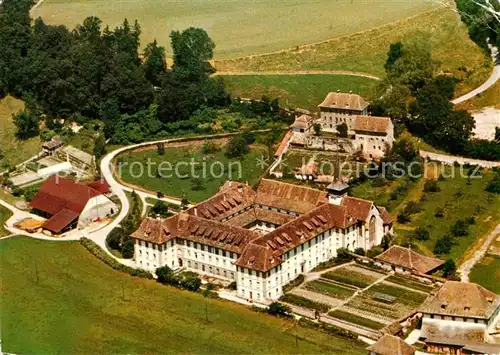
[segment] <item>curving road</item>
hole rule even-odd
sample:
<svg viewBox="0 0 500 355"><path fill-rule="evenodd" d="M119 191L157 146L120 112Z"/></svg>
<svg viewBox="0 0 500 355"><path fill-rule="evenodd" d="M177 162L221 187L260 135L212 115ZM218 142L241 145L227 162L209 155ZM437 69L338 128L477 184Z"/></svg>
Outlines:
<svg viewBox="0 0 500 355"><path fill-rule="evenodd" d="M495 64L493 71L489 78L481 85L477 88L466 94L451 101L454 104L458 104L468 100L472 98L485 91L495 84L500 78L500 60L498 48L490 46L491 52L492 57Z"/></svg>

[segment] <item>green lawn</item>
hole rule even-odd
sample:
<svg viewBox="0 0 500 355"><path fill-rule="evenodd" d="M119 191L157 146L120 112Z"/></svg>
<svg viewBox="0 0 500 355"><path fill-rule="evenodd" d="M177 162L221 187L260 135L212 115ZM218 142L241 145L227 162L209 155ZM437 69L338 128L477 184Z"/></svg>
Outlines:
<svg viewBox="0 0 500 355"><path fill-rule="evenodd" d="M3 206L0 205L0 237L2 237L10 234L4 227L4 223L12 216L12 212L8 209Z"/></svg>
<svg viewBox="0 0 500 355"><path fill-rule="evenodd" d="M175 353L234 354L253 353L257 354L324 353L354 355L365 354L364 345L355 341L338 338L300 326L294 327L291 322L254 312L243 306L229 302L202 298L201 294L196 294L161 285L152 280L140 279L115 271L97 259L77 242L56 242L36 240L25 237L17 237L0 241L1 268L2 340L2 350L10 353L59 354L86 354ZM298 349L296 343L295 334L298 338Z"/></svg>
<svg viewBox="0 0 500 355"><path fill-rule="evenodd" d="M216 61L216 70L228 72L290 71L305 70L345 70L368 73L379 76L384 75L384 66L390 44L401 40L405 41L421 35L432 47L434 58L441 63L441 71L449 71L465 80L458 86L457 95L480 85L491 73L492 63L483 52L468 36L467 29L454 10L454 4L450 6L426 13L385 26L362 32L335 38L329 41L264 55L249 56L240 58ZM391 3L390 7L384 2L379 2L385 9L394 6L401 2ZM364 16L360 14L356 21ZM466 67L466 71L459 70Z"/></svg>
<svg viewBox="0 0 500 355"><path fill-rule="evenodd" d="M54 24L66 24L72 28L89 16L97 16L112 28L121 23L125 17L131 22L138 19L142 31L141 42L143 46L156 38L160 44L169 47L170 42L169 35L172 30L181 30L191 26L205 28L216 44L216 57L224 57L277 50L364 30L403 18L432 8L433 4L423 0L405 0L396 2L390 5L376 0L360 1L342 0L334 2L327 0L317 0L309 3L297 0L281 1L277 0L261 1L248 0L243 1L195 0L184 1L162 0L140 0L113 2L102 0L47 0L34 12L33 17L41 16L45 21Z"/></svg>
<svg viewBox="0 0 500 355"><path fill-rule="evenodd" d="M397 233L401 235L408 235L417 227L425 227L430 233L430 239L424 242L414 241L421 251L432 252L436 241L440 237L450 233L451 226L459 219L464 219L474 216L476 221L469 229L469 235L455 238L456 243L452 248L449 256L444 254L443 258L452 257L455 261L459 261L465 256L468 249L474 246L478 239L486 235L500 220L500 195L489 194L485 189L488 183L493 178L493 173L489 171L483 171L482 177L471 179L469 186L467 182L467 178L460 176L459 168L453 168L454 176L438 181L439 192L427 193L424 200L421 204L422 212L411 216L412 221L404 226L396 225ZM446 214L441 218L435 217L436 208L443 208ZM447 167L444 171L447 175L452 173L452 168Z"/></svg>
<svg viewBox="0 0 500 355"><path fill-rule="evenodd" d="M342 299L346 299L350 297L354 292L354 290L331 283L318 280L308 282L305 286L306 289L314 292L318 292L335 298Z"/></svg>
<svg viewBox="0 0 500 355"><path fill-rule="evenodd" d="M279 98L281 105L294 108L297 107L313 110L317 110L317 106L321 103L329 92L339 90L343 92L353 92L365 97L369 96L378 81L371 79L345 75L331 75L309 74L307 75L245 75L223 76L226 86L233 97L241 97L259 99L264 95L274 98Z"/></svg>
<svg viewBox="0 0 500 355"><path fill-rule="evenodd" d="M470 280L481 285L497 294L500 294L500 256L491 254L487 254L481 261L481 262L475 265L470 275Z"/></svg>
<svg viewBox="0 0 500 355"><path fill-rule="evenodd" d="M20 140L15 137L16 128L12 119L12 115L15 114L24 109L24 102L11 96L7 96L0 100L0 171L4 170L10 166L14 166L23 162L41 151L41 145L39 137L35 137L25 140Z"/></svg>
<svg viewBox="0 0 500 355"><path fill-rule="evenodd" d="M156 149L129 153L119 156L122 161L121 178L126 182L136 185L154 192L160 191L166 195L180 198L185 197L192 202L199 202L206 199L215 194L222 184L228 180L248 181L251 185L256 183L264 171L261 167L257 166L257 158L268 155L267 148L263 146L252 146L251 151L240 159L227 159L224 148L213 154L202 155L201 150L201 143L188 143L191 145L172 148L165 147L165 155L159 156ZM163 168L172 167L169 173L164 169L164 178L157 177L156 172L161 163ZM150 175L147 166L149 160L151 164ZM144 167L142 176L139 164ZM175 174L177 166L179 174ZM199 181L195 176L200 176ZM214 174L210 173L211 169Z"/></svg>

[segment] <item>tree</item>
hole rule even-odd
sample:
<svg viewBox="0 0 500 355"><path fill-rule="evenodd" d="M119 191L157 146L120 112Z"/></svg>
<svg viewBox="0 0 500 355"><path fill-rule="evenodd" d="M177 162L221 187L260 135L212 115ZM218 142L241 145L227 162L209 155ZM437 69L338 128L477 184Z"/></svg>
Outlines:
<svg viewBox="0 0 500 355"><path fill-rule="evenodd" d="M409 105L410 98L412 94L409 88L404 85L396 83L392 83L386 79L381 82L381 84L377 86L376 93L376 99L371 104L371 111L374 116L389 116L396 122L394 123L405 121L408 115Z"/></svg>
<svg viewBox="0 0 500 355"><path fill-rule="evenodd" d="M429 232L426 228L422 227L417 227L417 228L414 233L414 238L417 240L422 241L426 241L430 239L430 234Z"/></svg>
<svg viewBox="0 0 500 355"><path fill-rule="evenodd" d="M439 192L440 190L440 189L436 180L429 180L424 183L424 192Z"/></svg>
<svg viewBox="0 0 500 355"><path fill-rule="evenodd" d="M165 153L165 147L164 143L158 143L157 146L157 153L159 156L163 156Z"/></svg>
<svg viewBox="0 0 500 355"><path fill-rule="evenodd" d="M468 224L463 220L458 220L452 225L451 230L452 234L459 237L461 236L465 236L469 234L468 228Z"/></svg>
<svg viewBox="0 0 500 355"><path fill-rule="evenodd" d="M410 42L404 44L401 49L401 53L398 59L393 64L388 67L387 74L391 83L401 84L406 86L410 89L412 93L416 93L421 88L428 84L432 79L436 67L436 63L433 60L430 46L428 40L422 37L417 37Z"/></svg>
<svg viewBox="0 0 500 355"><path fill-rule="evenodd" d="M361 256L365 256L365 254L366 254L364 249L360 247L359 247L354 250L354 254L360 255Z"/></svg>
<svg viewBox="0 0 500 355"><path fill-rule="evenodd" d="M313 127L315 134L316 135L320 135L321 131L321 125L317 123L316 122L313 126Z"/></svg>
<svg viewBox="0 0 500 355"><path fill-rule="evenodd" d="M396 141L395 141L391 149L392 161L397 161L402 160L405 162L411 162L416 160L419 156L419 152L414 143L410 140L406 138L402 138Z"/></svg>
<svg viewBox="0 0 500 355"><path fill-rule="evenodd" d="M399 41L400 42L391 43L389 51L387 55L387 59L385 64L384 67L387 73L393 66L396 61L402 56L402 50L403 46L401 42Z"/></svg>
<svg viewBox="0 0 500 355"><path fill-rule="evenodd" d="M273 302L267 307L266 312L269 314L276 316L288 317L291 312L291 308L279 302Z"/></svg>
<svg viewBox="0 0 500 355"><path fill-rule="evenodd" d="M145 76L150 83L155 86L160 86L162 78L165 74L167 70L165 48L161 46L158 46L156 39L151 43L147 44L145 48L143 53L144 59L142 67L145 73Z"/></svg>
<svg viewBox="0 0 500 355"><path fill-rule="evenodd" d="M249 149L248 144L244 137L240 135L236 135L231 138L227 146L226 152L226 156L230 158L233 158L240 157L248 153Z"/></svg>
<svg viewBox="0 0 500 355"><path fill-rule="evenodd" d="M353 258L348 249L344 248L338 248L336 252L337 253L336 260L340 262L346 262L352 260L352 258Z"/></svg>
<svg viewBox="0 0 500 355"><path fill-rule="evenodd" d="M103 135L98 135L94 142L94 154L97 160L99 159L106 154L106 143L104 138Z"/></svg>
<svg viewBox="0 0 500 355"><path fill-rule="evenodd" d="M436 254L449 254L453 245L453 241L451 237L449 235L445 235L445 236L440 237L436 242L433 252Z"/></svg>
<svg viewBox="0 0 500 355"><path fill-rule="evenodd" d="M348 128L346 124L344 123L343 123L339 125L338 124L336 128L340 136L340 137L344 137L344 138L348 137Z"/></svg>
<svg viewBox="0 0 500 355"><path fill-rule="evenodd" d="M166 217L169 215L168 204L163 201L159 200L158 200L152 208L151 211L152 212L162 217Z"/></svg>
<svg viewBox="0 0 500 355"><path fill-rule="evenodd" d="M167 266L165 266L157 268L155 272L157 276L157 281L161 283L170 283L171 278L172 274L172 270Z"/></svg>
<svg viewBox="0 0 500 355"><path fill-rule="evenodd" d="M22 139L26 139L30 137L38 135L39 131L39 118L24 110L13 116L14 123L17 129L16 135Z"/></svg>
<svg viewBox="0 0 500 355"><path fill-rule="evenodd" d="M384 251L388 249L389 249L390 246L392 242L393 237L389 234L385 234L382 239L381 244L381 246Z"/></svg>
<svg viewBox="0 0 500 355"><path fill-rule="evenodd" d="M443 265L443 277L444 277L448 279L455 279L456 277L456 265L453 259L447 259Z"/></svg>
<svg viewBox="0 0 500 355"><path fill-rule="evenodd" d="M404 212L400 212L397 216L397 222L401 224L405 224L409 222L411 222L411 218L408 213Z"/></svg>

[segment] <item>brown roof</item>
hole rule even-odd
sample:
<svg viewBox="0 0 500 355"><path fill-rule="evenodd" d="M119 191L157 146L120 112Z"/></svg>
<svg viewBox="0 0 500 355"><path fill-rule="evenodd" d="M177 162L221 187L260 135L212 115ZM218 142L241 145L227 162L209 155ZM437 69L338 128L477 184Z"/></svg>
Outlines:
<svg viewBox="0 0 500 355"><path fill-rule="evenodd" d="M385 225L392 224L393 222L392 218L386 208L381 206L376 206L380 213L381 218L382 218L384 226Z"/></svg>
<svg viewBox="0 0 500 355"><path fill-rule="evenodd" d="M272 223L280 226L294 219L295 217L291 215L279 212L257 208L252 208L228 220L224 224L242 227L248 226L250 224L257 221L262 221Z"/></svg>
<svg viewBox="0 0 500 355"><path fill-rule="evenodd" d="M252 205L255 198L255 191L248 185L238 182L227 181L221 188L216 195L192 207L185 211L188 214L214 220L220 220Z"/></svg>
<svg viewBox="0 0 500 355"><path fill-rule="evenodd" d="M259 234L250 230L234 226L228 225L215 221L202 218L184 213L181 213L174 216L161 220L147 218L141 224L138 230L130 235L134 238L159 244L162 244L175 237L180 237L187 240L204 244L240 254L248 243L259 236Z"/></svg>
<svg viewBox="0 0 500 355"><path fill-rule="evenodd" d="M265 272L271 269L282 262L282 260L274 254L270 247L257 244L251 243L245 249L242 254L234 264L241 267L251 268L249 269Z"/></svg>
<svg viewBox="0 0 500 355"><path fill-rule="evenodd" d="M492 292L477 284L473 283L466 283L454 281L447 281L436 294L436 295L422 306L420 312L432 314L467 317L474 317L478 318L489 319L493 313L500 305L500 297Z"/></svg>
<svg viewBox="0 0 500 355"><path fill-rule="evenodd" d="M290 129L285 135L280 144L274 155L276 158L276 156L280 156L284 151L287 146L289 141L293 135L293 133Z"/></svg>
<svg viewBox="0 0 500 355"><path fill-rule="evenodd" d="M442 265L445 262L439 259L422 255L417 253L409 248L394 245L381 254L375 257L375 259L411 270L424 274L434 270Z"/></svg>
<svg viewBox="0 0 500 355"><path fill-rule="evenodd" d="M74 221L79 217L79 213L63 208L57 213L53 215L50 219L46 220L42 227L55 233L59 233L66 227Z"/></svg>
<svg viewBox="0 0 500 355"><path fill-rule="evenodd" d="M259 204L301 213L306 213L317 207L319 205L327 203L327 194L323 191L301 186L280 182L274 180L262 179L257 189L257 195L255 200L255 204Z"/></svg>
<svg viewBox="0 0 500 355"><path fill-rule="evenodd" d="M97 180L87 185L88 186L102 193L103 194L107 194L111 192L109 184L103 179L99 180Z"/></svg>
<svg viewBox="0 0 500 355"><path fill-rule="evenodd" d="M63 145L63 143L60 139L60 138L55 137L51 140L43 143L42 146L43 147L50 150L51 149L53 149Z"/></svg>
<svg viewBox="0 0 500 355"><path fill-rule="evenodd" d="M323 101L318 107L329 108L352 110L363 111L369 104L360 96L356 94L346 93L342 93L330 92Z"/></svg>
<svg viewBox="0 0 500 355"><path fill-rule="evenodd" d="M389 334L385 334L375 343L369 346L367 350L375 353L379 355L413 355L415 352L417 350L400 338Z"/></svg>
<svg viewBox="0 0 500 355"><path fill-rule="evenodd" d="M384 133L389 133L392 125L390 118L385 117L365 116L357 116L355 120L354 130L357 131L373 132Z"/></svg>
<svg viewBox="0 0 500 355"><path fill-rule="evenodd" d="M102 194L102 193L88 186L77 183L69 179L60 177L53 175L46 180L41 187L35 197L30 203L31 207L50 214L54 215L63 209L67 209L77 213L80 213L84 208L89 200L94 197Z"/></svg>
<svg viewBox="0 0 500 355"><path fill-rule="evenodd" d="M245 261L251 261L260 265L266 264L262 258L268 258L267 254L259 254L256 252L264 249L269 247L276 260L280 260L281 255L290 250L308 241L324 231L334 228L346 228L352 225L356 222L353 218L349 218L345 207L329 204L324 204L307 213L285 224L271 232L256 239L245 249L237 265L253 269L253 265ZM256 244L263 248L249 247ZM269 269L276 265L268 263ZM267 271L268 269L258 269L261 271Z"/></svg>
<svg viewBox="0 0 500 355"><path fill-rule="evenodd" d="M307 129L312 126L313 121L313 117L310 116L306 114L304 114L295 119L294 124L293 122L292 127L302 129Z"/></svg>
<svg viewBox="0 0 500 355"><path fill-rule="evenodd" d="M361 199L349 196L344 196L342 199L341 205L347 208L348 214L352 216L361 221L366 221L369 215L371 209L373 205L372 201Z"/></svg>

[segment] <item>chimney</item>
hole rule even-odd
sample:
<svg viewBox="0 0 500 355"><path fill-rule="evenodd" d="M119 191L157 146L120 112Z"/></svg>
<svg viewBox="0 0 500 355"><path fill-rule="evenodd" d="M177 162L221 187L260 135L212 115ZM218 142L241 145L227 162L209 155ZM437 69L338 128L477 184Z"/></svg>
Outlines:
<svg viewBox="0 0 500 355"><path fill-rule="evenodd" d="M238 192L241 193L243 193L243 186L240 182L240 184L238 184L237 189L238 187Z"/></svg>
<svg viewBox="0 0 500 355"><path fill-rule="evenodd" d="M340 89L337 89L337 93L340 93Z"/></svg>
<svg viewBox="0 0 500 355"><path fill-rule="evenodd" d="M352 94L354 92L351 90L350 89L349 94Z"/></svg>
<svg viewBox="0 0 500 355"><path fill-rule="evenodd" d="M198 216L197 212L197 208L195 206L194 211L194 215L197 216Z"/></svg>

